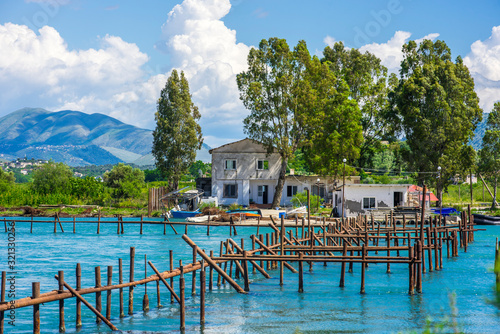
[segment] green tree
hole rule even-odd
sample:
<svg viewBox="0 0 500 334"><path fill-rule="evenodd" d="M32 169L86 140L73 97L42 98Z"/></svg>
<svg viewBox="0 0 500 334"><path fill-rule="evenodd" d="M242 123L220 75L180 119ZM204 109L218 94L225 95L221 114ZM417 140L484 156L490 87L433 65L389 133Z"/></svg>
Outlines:
<svg viewBox="0 0 500 334"><path fill-rule="evenodd" d="M104 184L93 177L88 176L83 178L74 177L70 179L71 194L82 200L85 200L89 203L101 202L105 194L104 188Z"/></svg>
<svg viewBox="0 0 500 334"><path fill-rule="evenodd" d="M0 191L5 191L12 187L14 184L16 179L13 172L5 172L1 167L0 170Z"/></svg>
<svg viewBox="0 0 500 334"><path fill-rule="evenodd" d="M393 132L385 118L385 111L388 105L387 96L388 92L387 77L388 73L387 68L382 65L380 59L369 52L362 53L358 49L352 48L346 48L342 42L337 42L332 47L328 46L324 49L323 54L322 62L328 63L328 65L334 74L338 79L343 79L347 85L347 92L348 98L356 101L361 111L361 117L360 121L364 140L360 146L359 158L356 162L357 166L368 168L373 168L372 162L374 154L378 152L380 147L379 142Z"/></svg>
<svg viewBox="0 0 500 334"><path fill-rule="evenodd" d="M138 196L141 192L141 190L144 185L144 178L145 180L144 172L137 168L132 167L119 162L119 165L115 165L111 171L107 172L103 175L104 182L107 187L112 188L113 192L112 196L117 199L124 198L133 198Z"/></svg>
<svg viewBox="0 0 500 334"><path fill-rule="evenodd" d="M389 96L392 104L391 116L393 122L399 126L407 140L410 149L405 157L410 167L418 173L418 182L437 186L438 197L459 169L460 160L459 156L463 146L467 144L472 137L475 127L482 119L482 111L478 104L479 100L474 90L474 82L467 68L459 56L455 62L451 62L451 51L443 41L435 41L425 40L419 45L413 40L403 46L404 59L401 64L400 79L398 85ZM441 182L436 182L438 165L442 168L441 173Z"/></svg>
<svg viewBox="0 0 500 334"><path fill-rule="evenodd" d="M40 168L34 171L33 176L33 186L34 190L40 193L46 194L61 193L68 193L70 190L70 181L73 176L73 174L70 167L61 162L57 163L51 160Z"/></svg>
<svg viewBox="0 0 500 334"><path fill-rule="evenodd" d="M200 160L198 160L192 164L189 169L189 173L193 178L197 178L200 177L200 173L199 173L201 170L202 175L206 173L207 172L211 171L211 163L205 163Z"/></svg>
<svg viewBox="0 0 500 334"><path fill-rule="evenodd" d="M169 77L165 86L161 92L161 96L157 104L157 111L155 115L156 127L153 133L153 144L152 153L156 160L156 166L172 185L173 189L177 189L179 181L183 175L187 173L190 166L195 162L196 154L196 150L201 148L203 142L201 128L197 122L201 116L197 108L191 100L188 82L182 71L179 77L177 70L174 69Z"/></svg>
<svg viewBox="0 0 500 334"><path fill-rule="evenodd" d="M487 180L493 184L493 190L492 209L496 209L496 203L498 179L500 176L500 102L496 102L493 109L488 116L487 125L484 137L483 136L482 148L479 154L479 164L478 168L481 174L485 176Z"/></svg>
<svg viewBox="0 0 500 334"><path fill-rule="evenodd" d="M244 129L251 139L257 140L264 145L269 153L276 152L281 155L281 166L272 206L280 205L288 162L297 150L307 147L309 156L316 171L327 175L336 171L336 160L332 160L332 155L322 159L323 140L332 140L338 133L326 138L328 130L334 132L334 127L339 125L338 113L343 109L351 116L350 111L344 104L345 96L341 93L346 89L337 83L327 64L322 64L318 58L311 56L304 41L300 41L292 51L284 39L272 38L260 42L259 49L251 49L248 58L248 71L238 74L237 81L242 103L252 112L244 119ZM336 145L328 152L343 149L344 142L331 142ZM331 127L325 130L325 124Z"/></svg>

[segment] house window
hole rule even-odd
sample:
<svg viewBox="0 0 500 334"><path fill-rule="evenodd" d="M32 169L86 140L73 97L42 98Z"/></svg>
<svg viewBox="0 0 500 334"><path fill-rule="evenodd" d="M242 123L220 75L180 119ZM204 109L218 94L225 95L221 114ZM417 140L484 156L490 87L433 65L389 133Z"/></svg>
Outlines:
<svg viewBox="0 0 500 334"><path fill-rule="evenodd" d="M297 186L287 186L287 197L292 197L296 195L297 193Z"/></svg>
<svg viewBox="0 0 500 334"><path fill-rule="evenodd" d="M373 197L366 197L364 198L363 199L363 209L370 209L375 208L375 198Z"/></svg>
<svg viewBox="0 0 500 334"><path fill-rule="evenodd" d="M268 160L258 160L257 163L257 170L268 170L269 168L269 164Z"/></svg>
<svg viewBox="0 0 500 334"><path fill-rule="evenodd" d="M237 198L237 184L225 184L223 189L224 189L223 193L223 197L226 198Z"/></svg>
<svg viewBox="0 0 500 334"><path fill-rule="evenodd" d="M236 170L236 160L230 159L232 160L225 160L225 162L224 169L227 170Z"/></svg>
<svg viewBox="0 0 500 334"><path fill-rule="evenodd" d="M261 197L263 196L263 186L258 186L258 196Z"/></svg>

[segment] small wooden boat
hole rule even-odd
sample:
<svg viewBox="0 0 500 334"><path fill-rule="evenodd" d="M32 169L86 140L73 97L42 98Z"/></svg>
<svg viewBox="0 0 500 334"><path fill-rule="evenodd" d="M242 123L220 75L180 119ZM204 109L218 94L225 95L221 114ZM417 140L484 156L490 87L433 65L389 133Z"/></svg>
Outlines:
<svg viewBox="0 0 500 334"><path fill-rule="evenodd" d="M473 214L474 218L474 223L478 225L500 225L500 217L496 216L490 216L478 214Z"/></svg>
<svg viewBox="0 0 500 334"><path fill-rule="evenodd" d="M238 209L236 210L229 210L225 212L229 214L229 215L240 216L244 216L248 218L253 218L262 217L262 213L260 209Z"/></svg>
<svg viewBox="0 0 500 334"><path fill-rule="evenodd" d="M172 214L172 218L183 219L185 219L189 217L193 217L200 213L200 210L198 209L195 211L190 211L174 210L170 210L171 216Z"/></svg>

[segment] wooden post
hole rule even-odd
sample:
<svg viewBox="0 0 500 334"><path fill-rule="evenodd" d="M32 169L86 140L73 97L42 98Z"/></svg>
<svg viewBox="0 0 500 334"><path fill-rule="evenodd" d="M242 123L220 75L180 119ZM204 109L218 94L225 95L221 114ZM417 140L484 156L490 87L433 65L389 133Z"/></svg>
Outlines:
<svg viewBox="0 0 500 334"><path fill-rule="evenodd" d="M419 261L417 267L417 293L422 293L422 277L423 265L422 260L423 256L422 251L422 241L418 239L417 244L417 260Z"/></svg>
<svg viewBox="0 0 500 334"><path fill-rule="evenodd" d="M173 296L178 303L180 303L180 299L177 295L173 289L173 287L169 285L166 281L161 275L161 274L158 270L152 263L150 260L149 262L148 262L150 266L162 282L167 288Z"/></svg>
<svg viewBox="0 0 500 334"><path fill-rule="evenodd" d="M220 287L221 285L221 278L222 278L220 274L218 274L217 282L217 286ZM220 244L220 257L222 257L223 253L223 241L221 241Z"/></svg>
<svg viewBox="0 0 500 334"><path fill-rule="evenodd" d="M81 327L82 326L81 311L81 303L80 299L76 298L76 327L77 329ZM80 263L77 263L76 268L76 289L78 292L81 288L81 267Z"/></svg>
<svg viewBox="0 0 500 334"><path fill-rule="evenodd" d="M192 273L192 289L191 293L194 297L196 294L196 271L195 269ZM196 248L193 248L192 250L193 262L193 266L197 261L197 253Z"/></svg>
<svg viewBox="0 0 500 334"><path fill-rule="evenodd" d="M211 291L213 288L213 269L210 265L209 270L209 290ZM213 256L213 250L211 250L210 253L210 257L212 260Z"/></svg>
<svg viewBox="0 0 500 334"><path fill-rule="evenodd" d="M169 265L170 271L173 271L173 251L171 250L169 250ZM172 276L170 279L170 285L173 290L174 287L174 279ZM174 303L174 295L171 291L171 303Z"/></svg>
<svg viewBox="0 0 500 334"><path fill-rule="evenodd" d="M285 255L284 248L285 227L284 224L284 218L285 217L281 216L281 222L280 241L280 255L283 256ZM284 272L284 261L280 261L280 286L283 286L283 284L284 276L283 278Z"/></svg>
<svg viewBox="0 0 500 334"><path fill-rule="evenodd" d="M95 267L95 286L96 288L100 288L101 286L101 277L100 266L96 266L98 267ZM95 308L100 314L102 310L101 296L101 292L99 291L98 291L96 293L96 306ZM101 318L99 317L96 318L96 322L98 325L101 321Z"/></svg>
<svg viewBox="0 0 500 334"><path fill-rule="evenodd" d="M243 265L242 263L243 267L244 285L244 289L247 293L249 290L249 279L248 266L247 255L247 251L243 251L243 261L242 259Z"/></svg>
<svg viewBox="0 0 500 334"><path fill-rule="evenodd" d="M391 245L390 240L390 232L387 232L387 247L388 247L387 252L387 256L389 259L390 255L390 249ZM387 271L385 271L389 274L391 273L390 264L389 260L387 263Z"/></svg>
<svg viewBox="0 0 500 334"><path fill-rule="evenodd" d="M147 292L147 283L144 284L145 289L145 293L143 299L143 311L145 312L149 311L150 307L149 306L149 298ZM147 276L147 256L145 253L144 258L144 271L145 275L144 277L146 280Z"/></svg>
<svg viewBox="0 0 500 334"><path fill-rule="evenodd" d="M64 311L64 299L60 299L62 300L59 300L59 332L65 332L66 330L65 326ZM60 293L64 292L64 271L58 271L59 280L58 281L58 289L59 287L58 293Z"/></svg>
<svg viewBox="0 0 500 334"><path fill-rule="evenodd" d="M428 254L429 268L429 272L431 272L433 271L432 252L433 244L432 246L431 233L430 227L428 227L426 228L427 238Z"/></svg>
<svg viewBox="0 0 500 334"><path fill-rule="evenodd" d="M161 308L162 307L160 297L160 281L158 281L160 280L156 281L157 294L157 308Z"/></svg>
<svg viewBox="0 0 500 334"><path fill-rule="evenodd" d="M141 214L140 227L140 235L144 234L143 233L143 214Z"/></svg>
<svg viewBox="0 0 500 334"><path fill-rule="evenodd" d="M123 293L123 288L120 288L119 291L119 300L120 314L120 318L126 317L125 316L124 312ZM122 284L123 282L123 273L122 260L123 259L119 258L119 284Z"/></svg>
<svg viewBox="0 0 500 334"><path fill-rule="evenodd" d="M298 277L299 285L298 292L301 293L304 291L303 288L303 254L301 251L299 254L299 259L298 263L299 269L299 279Z"/></svg>
<svg viewBox="0 0 500 334"><path fill-rule="evenodd" d="M75 235L76 231L76 219L77 218L73 217L73 232Z"/></svg>
<svg viewBox="0 0 500 334"><path fill-rule="evenodd" d="M205 298L206 282L205 261L203 260L201 261L200 280L200 324L202 327L205 323Z"/></svg>
<svg viewBox="0 0 500 334"><path fill-rule="evenodd" d="M31 216L30 232L31 234L33 230L33 213Z"/></svg>
<svg viewBox="0 0 500 334"><path fill-rule="evenodd" d="M99 208L98 217L97 230L97 234L100 234L100 228L101 216L101 212Z"/></svg>
<svg viewBox="0 0 500 334"><path fill-rule="evenodd" d="M409 267L408 272L409 270L409 295L413 295L414 293L413 270L413 264L414 266L413 260L414 262L413 253L413 248L410 246L408 246Z"/></svg>
<svg viewBox="0 0 500 334"><path fill-rule="evenodd" d="M106 305L106 317L109 321L111 317L111 294L112 290L108 290L107 292ZM107 286L111 286L112 284L112 277L113 267L111 266L107 266Z"/></svg>
<svg viewBox="0 0 500 334"><path fill-rule="evenodd" d="M134 269L135 251L135 247L130 247L130 269L129 282L133 282L134 280ZM128 310L128 314L131 315L133 314L133 299L134 287L130 285L129 289Z"/></svg>
<svg viewBox="0 0 500 334"><path fill-rule="evenodd" d="M347 253L347 244L345 241L343 244L343 253L342 255L344 259L343 260L341 263L341 275L340 280L339 287L344 287L345 285L345 268Z"/></svg>
<svg viewBox="0 0 500 334"><path fill-rule="evenodd" d="M361 264L361 271L362 269L361 276L361 287L360 292L361 294L365 294L365 273L366 267L365 263L366 259L366 244L363 244L362 247L362 258L363 262Z"/></svg>
<svg viewBox="0 0 500 334"><path fill-rule="evenodd" d="M39 304L35 304L37 305L33 305L33 333L36 334L40 334L40 317ZM33 282L32 285L32 298L37 299L35 298L39 298L40 294L40 282Z"/></svg>
<svg viewBox="0 0 500 334"><path fill-rule="evenodd" d="M182 265L182 261L180 261L180 275L179 279L180 295L180 329L182 333L185 329L185 287L184 270Z"/></svg>

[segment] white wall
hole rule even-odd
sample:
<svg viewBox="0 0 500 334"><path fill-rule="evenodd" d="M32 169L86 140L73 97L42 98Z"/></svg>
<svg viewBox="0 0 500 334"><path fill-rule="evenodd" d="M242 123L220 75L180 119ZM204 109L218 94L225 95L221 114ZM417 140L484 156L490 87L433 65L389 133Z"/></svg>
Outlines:
<svg viewBox="0 0 500 334"><path fill-rule="evenodd" d="M351 184L345 186L345 196L346 216L352 216L361 213L368 213L370 210L363 209L363 199L367 197L371 197L375 198L375 206L374 210L385 208L394 208L394 192L403 192L403 203L406 204L408 199L408 187L411 185L387 184ZM337 207L340 214L342 214L342 190L337 192L338 196Z"/></svg>

